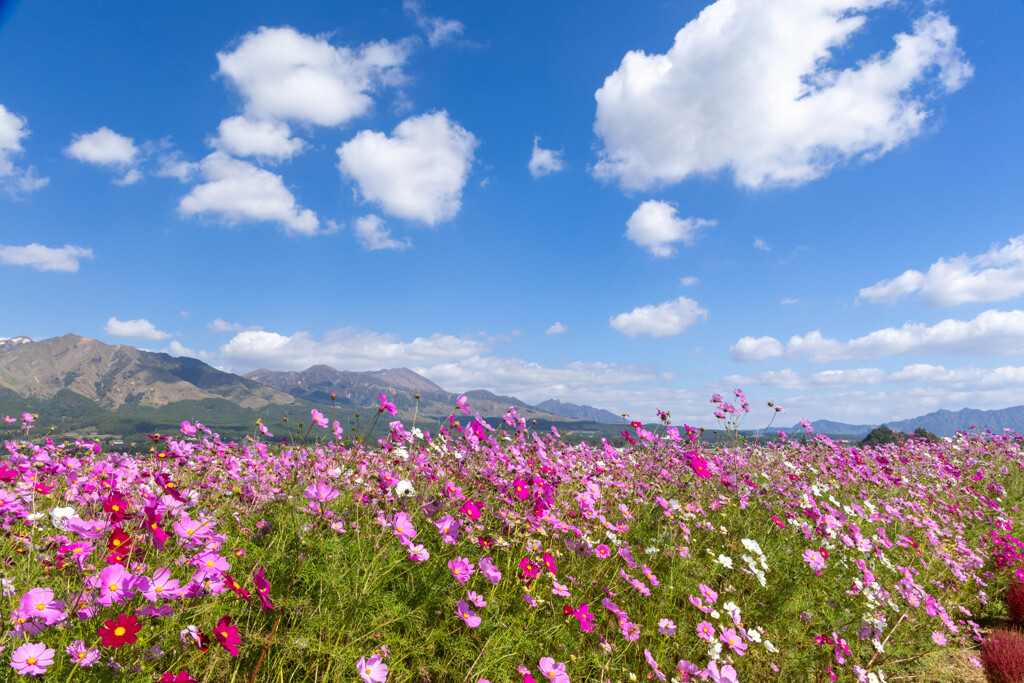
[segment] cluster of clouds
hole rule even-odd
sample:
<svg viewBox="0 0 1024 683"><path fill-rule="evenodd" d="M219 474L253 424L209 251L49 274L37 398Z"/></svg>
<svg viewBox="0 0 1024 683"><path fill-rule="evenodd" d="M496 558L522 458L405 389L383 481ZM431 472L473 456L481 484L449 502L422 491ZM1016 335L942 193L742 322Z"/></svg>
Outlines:
<svg viewBox="0 0 1024 683"><path fill-rule="evenodd" d="M771 336L754 337L745 335L730 348L730 356L736 361L758 361L775 357L805 358L813 363L875 358L895 355L924 354L981 357L1024 354L1024 310L1001 311L992 309L981 313L971 320L946 319L932 325L909 321L900 327L890 327L874 331L866 335L842 341L825 337L818 329L803 335L794 335L785 344Z"/></svg>
<svg viewBox="0 0 1024 683"><path fill-rule="evenodd" d="M1010 239L1007 245L1000 247L994 246L986 253L971 257L964 255L951 258L941 258L924 272L909 269L897 277L882 281L860 290L858 300L873 303L892 303L914 294L922 305L929 308L941 308L970 303L983 303L1008 300L1024 294L1024 234Z"/></svg>

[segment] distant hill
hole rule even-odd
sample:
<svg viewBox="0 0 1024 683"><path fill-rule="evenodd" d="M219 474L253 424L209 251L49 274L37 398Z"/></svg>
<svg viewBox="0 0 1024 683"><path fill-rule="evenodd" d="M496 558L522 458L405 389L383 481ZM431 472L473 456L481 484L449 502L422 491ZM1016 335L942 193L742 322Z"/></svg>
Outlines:
<svg viewBox="0 0 1024 683"><path fill-rule="evenodd" d="M276 430L282 417L308 419L309 404L295 397L250 380L214 368L198 360L139 350L130 346L104 344L95 339L70 335L35 342L25 337L0 341L0 414L19 416L24 411L40 415L32 434L46 433L53 426L55 436L103 436L145 443L145 433L176 433L182 420L205 422L230 439L252 432L259 417Z"/></svg>
<svg viewBox="0 0 1024 683"><path fill-rule="evenodd" d="M965 431L973 427L988 428L1000 434L1005 427L1024 434L1024 405L1002 409L984 410L965 408L958 411L940 410L917 417L903 420L888 421L883 423L894 431L907 433L922 428L939 436L953 436L958 431ZM816 432L831 434L864 437L879 425L859 425L823 420L810 422ZM797 424L789 431L798 431L801 425Z"/></svg>
<svg viewBox="0 0 1024 683"><path fill-rule="evenodd" d="M300 372L286 372L261 369L247 373L244 377L303 399L327 405L331 403L330 394L335 393L337 405L354 406L375 409L378 404L378 393L385 393L390 401L394 402L398 410L411 415L415 410L420 417L442 418L452 413L459 394L447 391L429 380L406 368L364 372L341 371L326 365L316 365ZM473 410L484 416L501 416L513 405L524 418L564 421L564 417L532 406L514 397L496 395L483 389L464 392ZM416 394L420 395L417 408Z"/></svg>
<svg viewBox="0 0 1024 683"><path fill-rule="evenodd" d="M622 423L621 415L616 415L606 410L586 405L579 405L567 402L564 403L557 399L549 399L538 404L536 408L561 416L603 423Z"/></svg>
<svg viewBox="0 0 1024 683"><path fill-rule="evenodd" d="M224 399L244 408L256 409L271 405L291 405L297 403L293 396L251 380L218 370L199 360L140 350L130 346L105 344L95 339L69 334L64 336L33 342L9 343L25 338L15 338L0 346L0 386L22 397L51 398L62 390L67 390L92 401L104 408L116 410L127 404L160 406L185 400Z"/></svg>

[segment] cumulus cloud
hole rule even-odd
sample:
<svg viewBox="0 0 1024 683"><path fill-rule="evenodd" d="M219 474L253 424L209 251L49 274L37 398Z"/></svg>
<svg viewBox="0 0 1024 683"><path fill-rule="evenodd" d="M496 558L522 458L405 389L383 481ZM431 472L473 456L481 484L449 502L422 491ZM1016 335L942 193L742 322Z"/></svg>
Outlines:
<svg viewBox="0 0 1024 683"><path fill-rule="evenodd" d="M356 238L363 247L368 250L403 250L413 246L408 239L397 240L392 237L389 229L384 227L384 220L373 214L355 219L353 228Z"/></svg>
<svg viewBox="0 0 1024 683"><path fill-rule="evenodd" d="M262 120L255 120L242 116L234 116L223 120L218 127L218 137L210 140L210 144L235 156L252 156L267 161L279 161L288 160L303 150L306 141L291 136L291 130L288 124L282 121Z"/></svg>
<svg viewBox="0 0 1024 683"><path fill-rule="evenodd" d="M768 336L756 338L746 335L730 348L730 356L734 359L740 361L754 361L782 355L783 350L780 342L775 338Z"/></svg>
<svg viewBox="0 0 1024 683"><path fill-rule="evenodd" d="M422 222L432 226L454 218L461 206L461 195L474 159L474 150L478 143L473 134L451 120L445 110L409 118L397 125L390 135L365 129L337 149L340 172L357 183L361 195L368 201L379 204L388 215Z"/></svg>
<svg viewBox="0 0 1024 683"><path fill-rule="evenodd" d="M629 312L619 314L609 319L612 328L632 338L641 335L653 338L661 338L678 334L694 323L707 318L708 312L695 301L686 297L681 296L675 300L656 305L649 305L636 308Z"/></svg>
<svg viewBox="0 0 1024 683"><path fill-rule="evenodd" d="M325 126L338 126L366 113L373 104L372 94L384 86L399 84L405 80L401 69L408 56L410 47L406 42L392 43L385 40L365 44L357 48L335 47L324 38L305 35L290 27L262 28L245 35L233 51L217 53L219 72L239 91L245 102L245 113L254 120L296 121Z"/></svg>
<svg viewBox="0 0 1024 683"><path fill-rule="evenodd" d="M681 285L686 286L691 286L695 285L699 283L699 279L695 276L685 276L680 279Z"/></svg>
<svg viewBox="0 0 1024 683"><path fill-rule="evenodd" d="M454 40L463 34L465 27L462 23L456 20L428 16L423 13L421 3L416 0L403 0L404 11L413 18L418 28L424 32L427 36L430 47L434 47Z"/></svg>
<svg viewBox="0 0 1024 683"><path fill-rule="evenodd" d="M145 319L140 319L121 321L115 317L111 317L107 322L104 329L107 333L113 336L137 339L156 340L166 339L171 336L170 334L159 330L150 322Z"/></svg>
<svg viewBox="0 0 1024 683"><path fill-rule="evenodd" d="M561 334L567 331L568 327L560 322L556 322L548 328L545 332L546 335L554 335Z"/></svg>
<svg viewBox="0 0 1024 683"><path fill-rule="evenodd" d="M860 290L858 299L874 303L891 303L916 292L920 303L929 308L938 308L970 303L1001 301L1024 295L1024 234L1010 239L1008 244L1001 247L993 246L988 252L975 256L962 255L951 258L941 258L924 273L911 269L892 279L882 281Z"/></svg>
<svg viewBox="0 0 1024 683"><path fill-rule="evenodd" d="M124 175L114 183L123 185L130 185L141 179L142 173L135 167L140 157L140 150L135 144L133 138L123 136L104 126L91 133L74 135L72 143L64 150L67 156L82 162L123 171Z"/></svg>
<svg viewBox="0 0 1024 683"><path fill-rule="evenodd" d="M342 370L362 371L442 362L467 357L488 351L488 342L436 333L428 337L418 337L406 343L393 335L342 328L329 331L318 341L306 332L297 332L289 336L266 331L242 331L220 348L221 360L227 366L240 370L248 370L261 367L284 370L301 370L316 364L327 364Z"/></svg>
<svg viewBox="0 0 1024 683"><path fill-rule="evenodd" d="M13 159L24 152L21 141L30 134L26 120L10 111L0 103L0 189L14 197L42 188L48 183L50 179L37 177L34 166L22 168L15 165Z"/></svg>
<svg viewBox="0 0 1024 683"><path fill-rule="evenodd" d="M93 257L93 249L69 245L58 248L48 247L37 243L33 243L25 246L14 246L0 245L0 263L8 265L17 265L28 266L40 271L50 271L77 272L79 268L79 259Z"/></svg>
<svg viewBox="0 0 1024 683"><path fill-rule="evenodd" d="M692 245L697 231L702 227L715 225L717 221L698 218L678 218L676 207L666 202L655 200L649 200L642 203L634 212L628 220L625 236L636 244L646 249L655 257L669 257L676 253L671 245L676 242L681 242L688 246Z"/></svg>
<svg viewBox="0 0 1024 683"><path fill-rule="evenodd" d="M753 243L754 248L761 250L766 252L771 251L771 247L766 241L759 237L756 237Z"/></svg>
<svg viewBox="0 0 1024 683"><path fill-rule="evenodd" d="M794 334L785 345L783 354L790 357L804 357L815 363L910 354L928 354L976 357L1024 354L1024 310L1007 311L989 310L968 321L947 319L930 326L921 323L909 322L898 328L889 327L844 342L824 337L818 329L802 336ZM735 360L759 360L766 357L783 355L781 343L771 337L752 338L744 337L731 349ZM751 350L764 351L761 356Z"/></svg>
<svg viewBox="0 0 1024 683"><path fill-rule="evenodd" d="M945 15L931 11L914 21L911 32L894 35L892 49L861 58L853 67L841 68L833 63L834 52L848 51L851 38L868 26L868 11L889 4L888 0L792 0L783 3L758 0L718 0L680 30L665 55L631 50L595 94L597 108L594 130L604 144L592 173L600 179L615 180L625 189L640 190L672 184L694 175L731 171L738 186L798 185L822 176L840 162L876 158L920 134L935 96L959 89L972 75L972 68L956 44L956 29Z"/></svg>
<svg viewBox="0 0 1024 683"><path fill-rule="evenodd" d="M540 136L534 136L532 152L528 167L531 174L535 179L555 172L559 172L565 169L566 165L562 156L564 152L555 150L544 149L539 146Z"/></svg>
<svg viewBox="0 0 1024 683"><path fill-rule="evenodd" d="M170 150L160 154L157 160L157 168L153 171L153 175L160 177L174 178L183 183L191 180L200 168L200 164L185 160L179 150Z"/></svg>
<svg viewBox="0 0 1024 683"><path fill-rule="evenodd" d="M320 223L312 210L300 207L280 176L247 162L235 159L220 151L210 154L199 163L204 182L196 186L179 201L178 211L183 217L211 216L229 223L241 221L268 221L280 223L288 232L307 235L316 234Z"/></svg>

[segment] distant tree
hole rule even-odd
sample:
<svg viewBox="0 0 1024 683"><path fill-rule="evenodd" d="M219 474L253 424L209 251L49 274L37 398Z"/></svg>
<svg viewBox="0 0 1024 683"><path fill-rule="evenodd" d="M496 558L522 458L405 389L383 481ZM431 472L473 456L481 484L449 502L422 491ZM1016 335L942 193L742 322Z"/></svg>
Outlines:
<svg viewBox="0 0 1024 683"><path fill-rule="evenodd" d="M900 440L896 433L887 426L883 424L873 430L863 439L859 443L860 447L876 446L881 444L898 443Z"/></svg>

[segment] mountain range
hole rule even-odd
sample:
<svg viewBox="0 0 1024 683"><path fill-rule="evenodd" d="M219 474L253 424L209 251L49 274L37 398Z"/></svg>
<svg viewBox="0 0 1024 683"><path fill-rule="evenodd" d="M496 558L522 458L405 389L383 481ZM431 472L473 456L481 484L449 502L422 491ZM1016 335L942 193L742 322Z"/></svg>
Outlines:
<svg viewBox="0 0 1024 683"><path fill-rule="evenodd" d="M24 411L41 415L38 424L55 427L55 434L67 436L117 436L140 442L147 433L176 430L181 420L202 421L233 439L251 432L257 418L269 425L280 425L281 417L308 425L310 408L315 407L349 427L364 424L377 412L379 392L396 404L402 420L440 421L452 413L458 395L405 368L365 372L340 371L325 365L316 365L298 373L259 369L242 376L219 370L199 360L143 350L128 345L109 345L92 338L70 334L37 342L25 337L0 340L0 414L19 415ZM549 401L548 409L532 406L516 398L479 390L465 392L474 411L485 417L499 417L512 405L523 416L545 426L571 424L585 432L593 420L612 413L591 407Z"/></svg>
<svg viewBox="0 0 1024 683"><path fill-rule="evenodd" d="M909 433L921 427L939 436L954 436L957 431L966 431L972 428L990 429L1000 434L1005 427L1024 434L1024 405L1002 409L984 410L965 408L958 411L939 410L914 418L884 422L893 431ZM819 420L810 422L816 432L834 435L864 437L880 424L851 424L826 420ZM794 432L801 430L801 425L797 424L788 431Z"/></svg>

